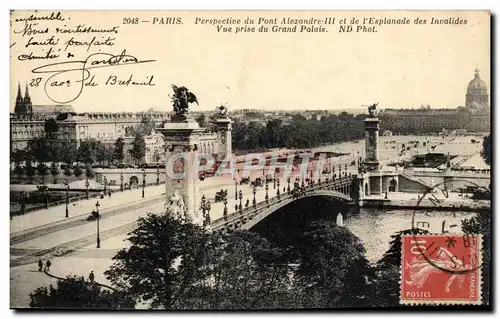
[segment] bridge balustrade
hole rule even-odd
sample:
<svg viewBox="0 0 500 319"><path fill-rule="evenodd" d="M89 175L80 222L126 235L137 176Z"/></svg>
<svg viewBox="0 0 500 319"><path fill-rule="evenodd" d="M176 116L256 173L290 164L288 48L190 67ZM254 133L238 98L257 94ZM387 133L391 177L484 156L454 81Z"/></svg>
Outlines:
<svg viewBox="0 0 500 319"><path fill-rule="evenodd" d="M239 211L229 214L225 217L218 218L212 221L212 228L218 228L226 224L229 224L235 221L243 219L250 216L250 219L262 212L263 210L267 209L273 205L279 203L287 201L295 196L291 193L286 192L278 196L269 197L268 202L264 201L258 202L255 207L251 206L246 207ZM351 185L346 185L346 183L351 183L353 179L352 176L344 176L334 180L324 181L303 187L306 192L308 192L328 188L332 188L337 185L340 193L344 193L348 191ZM342 187L344 186L348 186L344 189ZM301 195L297 198L303 197Z"/></svg>

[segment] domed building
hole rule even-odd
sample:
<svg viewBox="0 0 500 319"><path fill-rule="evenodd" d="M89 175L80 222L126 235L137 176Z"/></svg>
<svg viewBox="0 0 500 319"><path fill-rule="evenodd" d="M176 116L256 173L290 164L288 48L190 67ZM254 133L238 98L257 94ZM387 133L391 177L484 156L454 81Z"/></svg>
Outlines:
<svg viewBox="0 0 500 319"><path fill-rule="evenodd" d="M477 70L476 68L474 77L469 83L467 87L466 100L465 106L468 108L484 108L488 107L489 103L488 89L486 84L480 77L478 68Z"/></svg>

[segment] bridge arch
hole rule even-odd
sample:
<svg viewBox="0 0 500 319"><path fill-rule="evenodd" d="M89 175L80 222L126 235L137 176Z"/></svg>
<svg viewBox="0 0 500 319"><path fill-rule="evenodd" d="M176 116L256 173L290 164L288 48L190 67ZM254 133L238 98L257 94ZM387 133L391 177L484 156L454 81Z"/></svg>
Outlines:
<svg viewBox="0 0 500 319"><path fill-rule="evenodd" d="M289 197L276 201L276 197L267 204L260 203L264 205L263 209L259 209L259 207L248 214L234 216L229 218L228 221L213 229L223 232L239 229L250 229L278 210L290 204L295 201L306 198L317 197L324 197L336 199L343 202L350 202L353 200L350 196L334 190L322 189L311 191L299 197Z"/></svg>
<svg viewBox="0 0 500 319"><path fill-rule="evenodd" d="M139 184L139 180L137 176L133 175L135 176L131 176L129 180L129 185Z"/></svg>

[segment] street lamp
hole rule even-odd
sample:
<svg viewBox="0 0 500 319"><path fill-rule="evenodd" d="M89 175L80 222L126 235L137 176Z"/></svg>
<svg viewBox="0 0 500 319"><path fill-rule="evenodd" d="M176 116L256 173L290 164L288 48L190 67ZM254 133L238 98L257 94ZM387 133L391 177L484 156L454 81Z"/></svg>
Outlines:
<svg viewBox="0 0 500 319"><path fill-rule="evenodd" d="M240 190L238 195L239 201L239 210L241 214L242 212L242 199L243 195L241 190Z"/></svg>
<svg viewBox="0 0 500 319"><path fill-rule="evenodd" d="M70 187L69 184L66 183L65 185L66 187L65 194L66 192L66 204L65 217L68 218L69 216L69 191Z"/></svg>
<svg viewBox="0 0 500 319"><path fill-rule="evenodd" d="M211 205L210 201L207 201L206 208L207 210L205 222L206 222L206 226L210 226L211 222L210 215Z"/></svg>
<svg viewBox="0 0 500 319"><path fill-rule="evenodd" d="M287 177L287 193L289 194L291 190L290 189L290 177Z"/></svg>
<svg viewBox="0 0 500 319"><path fill-rule="evenodd" d="M252 203L254 208L256 207L256 197L255 199L256 191L256 185L254 185L252 191L253 195L253 199Z"/></svg>
<svg viewBox="0 0 500 319"><path fill-rule="evenodd" d="M90 186L89 181L87 176L85 184L86 188L86 195L88 201L89 198L89 184Z"/></svg>
<svg viewBox="0 0 500 319"><path fill-rule="evenodd" d="M273 189L276 189L276 172L275 170L273 177Z"/></svg>
<svg viewBox="0 0 500 319"><path fill-rule="evenodd" d="M100 248L100 239L99 222L100 216L99 212L99 209L100 205L98 200L95 205L96 207L96 212L97 230L97 244L96 248Z"/></svg>
<svg viewBox="0 0 500 319"><path fill-rule="evenodd" d="M335 166L332 166L332 177L333 181L334 181L336 177L335 170Z"/></svg>
<svg viewBox="0 0 500 319"><path fill-rule="evenodd" d="M202 210L203 225L205 226L206 214L207 206L207 202L206 197L204 194L201 199L200 209Z"/></svg>
<svg viewBox="0 0 500 319"><path fill-rule="evenodd" d="M156 174L157 174L156 184L159 185L160 181L159 177L160 173L158 165L157 168Z"/></svg>
<svg viewBox="0 0 500 319"><path fill-rule="evenodd" d="M268 183L266 178L265 192L266 191L265 197L266 203L269 203L269 197L268 192L269 188Z"/></svg>
<svg viewBox="0 0 500 319"><path fill-rule="evenodd" d="M227 221L228 215L227 206L227 202L228 204L227 198L224 198L223 204L224 204L223 216L225 221Z"/></svg>
<svg viewBox="0 0 500 319"><path fill-rule="evenodd" d="M146 197L145 196L145 189L146 183L145 179L146 177L146 173L144 168L142 168L143 183L142 184L142 198Z"/></svg>
<svg viewBox="0 0 500 319"><path fill-rule="evenodd" d="M345 166L345 172L344 173L346 177L347 175L348 166L346 163Z"/></svg>
<svg viewBox="0 0 500 319"><path fill-rule="evenodd" d="M124 187L123 180L124 180L123 173L121 173L120 176L120 182L121 180L120 189L122 193L124 191Z"/></svg>
<svg viewBox="0 0 500 319"><path fill-rule="evenodd" d="M276 182L277 188L277 194L279 200L280 197L280 181L279 178Z"/></svg>
<svg viewBox="0 0 500 319"><path fill-rule="evenodd" d="M107 179L105 175L104 180L104 193L106 196L107 192Z"/></svg>
<svg viewBox="0 0 500 319"><path fill-rule="evenodd" d="M238 187L237 187L238 185L236 177L235 178L235 200L239 199L238 198Z"/></svg>
<svg viewBox="0 0 500 319"><path fill-rule="evenodd" d="M339 177L341 180L342 176L342 167L343 166L339 165Z"/></svg>

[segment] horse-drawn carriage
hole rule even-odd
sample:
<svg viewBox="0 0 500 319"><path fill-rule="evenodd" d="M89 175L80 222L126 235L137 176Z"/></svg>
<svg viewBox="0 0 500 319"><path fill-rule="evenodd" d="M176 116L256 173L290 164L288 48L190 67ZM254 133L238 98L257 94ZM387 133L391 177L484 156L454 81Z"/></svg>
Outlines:
<svg viewBox="0 0 500 319"><path fill-rule="evenodd" d="M87 221L91 221L95 220L100 217L98 212L94 210L93 210L91 214L91 216L90 214L87 218Z"/></svg>
<svg viewBox="0 0 500 319"><path fill-rule="evenodd" d="M215 197L215 202L220 202L225 200L226 198L227 200L227 195L228 191L226 190L222 190L222 189L218 192L216 192Z"/></svg>
<svg viewBox="0 0 500 319"><path fill-rule="evenodd" d="M247 177L243 177L245 178L241 178L240 183L240 185L247 184L251 183L250 182L250 179Z"/></svg>

